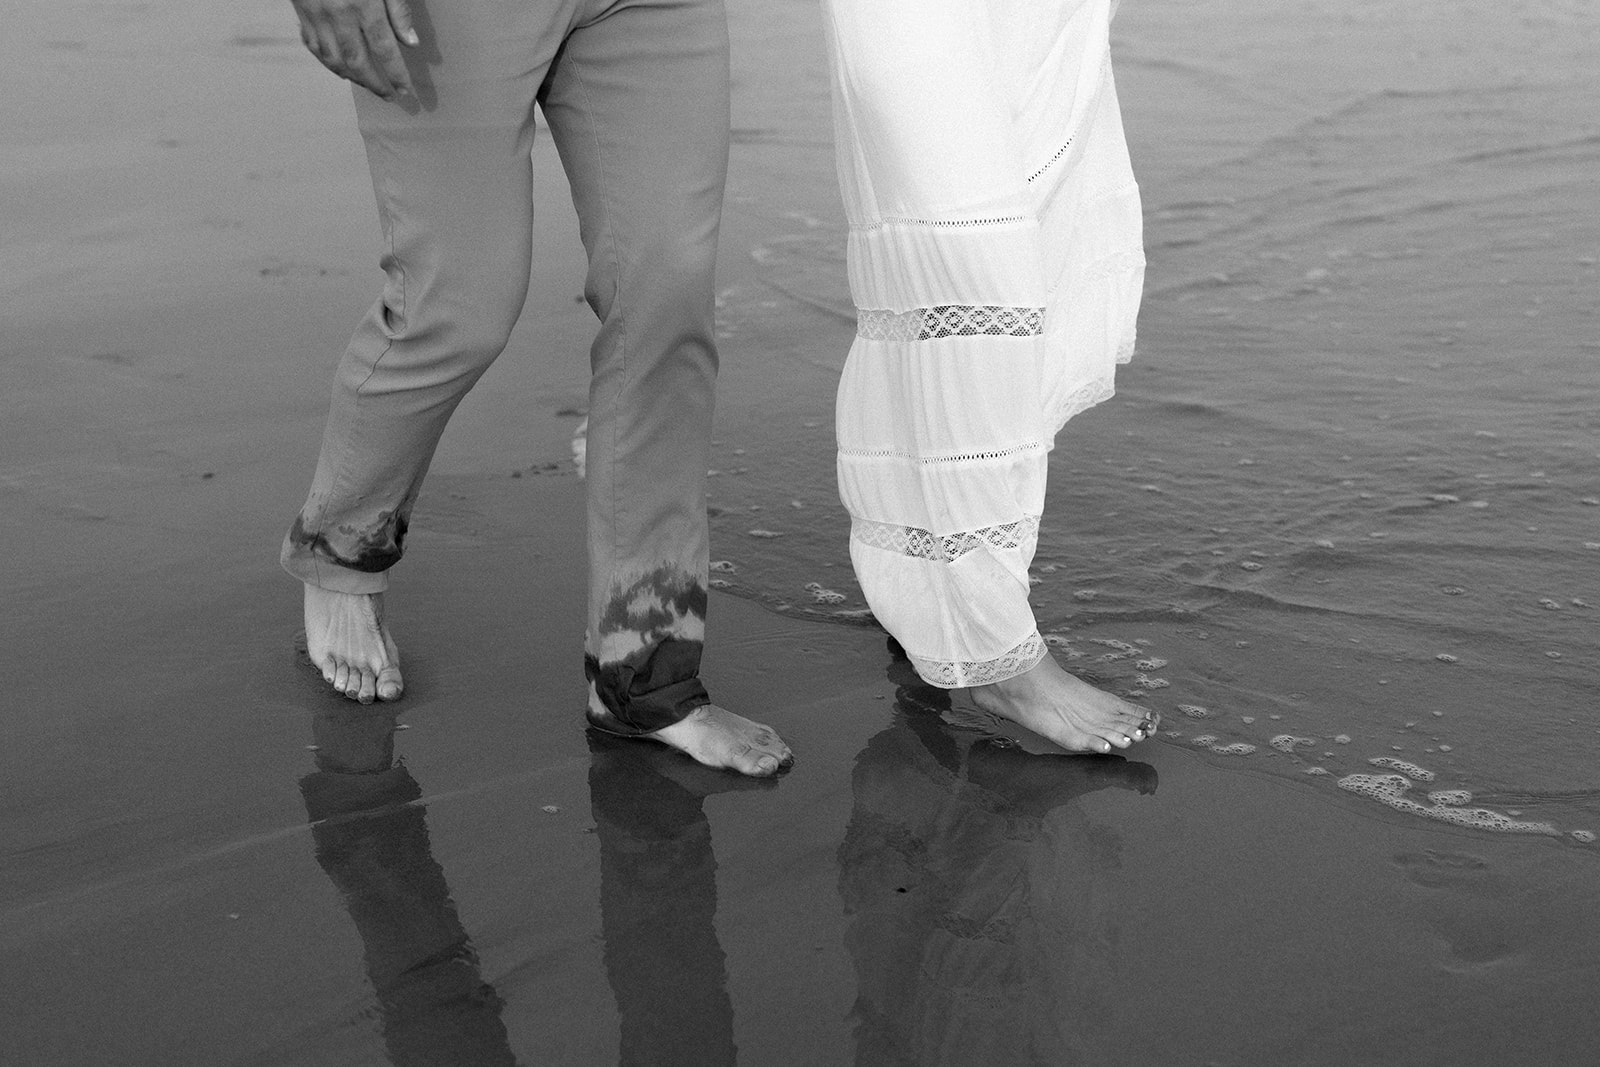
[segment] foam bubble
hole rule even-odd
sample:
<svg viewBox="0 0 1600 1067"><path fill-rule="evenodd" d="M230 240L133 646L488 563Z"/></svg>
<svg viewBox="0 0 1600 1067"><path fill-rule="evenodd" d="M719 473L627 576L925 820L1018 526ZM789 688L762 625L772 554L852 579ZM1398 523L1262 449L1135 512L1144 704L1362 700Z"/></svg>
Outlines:
<svg viewBox="0 0 1600 1067"><path fill-rule="evenodd" d="M1446 653L1436 654L1435 659L1444 663L1454 663L1459 662L1459 658L1454 655Z"/></svg>
<svg viewBox="0 0 1600 1067"><path fill-rule="evenodd" d="M1244 561L1239 563L1239 568L1249 571L1258 571L1263 569L1263 565L1257 562L1251 561Z"/></svg>
<svg viewBox="0 0 1600 1067"><path fill-rule="evenodd" d="M819 582L808 582L804 587L810 594L815 602L825 604L834 604L843 603L847 598L845 594L825 588Z"/></svg>
<svg viewBox="0 0 1600 1067"><path fill-rule="evenodd" d="M709 567L710 571L721 573L737 573L737 567L733 562L726 560L719 560L710 562Z"/></svg>
<svg viewBox="0 0 1600 1067"><path fill-rule="evenodd" d="M1404 794L1412 785L1400 774L1348 774L1338 781L1339 788L1376 801L1397 811L1475 830L1492 830L1499 833L1540 833L1554 838L1558 831L1547 822L1525 822L1486 808L1458 808L1413 800Z"/></svg>
<svg viewBox="0 0 1600 1067"><path fill-rule="evenodd" d="M1309 775L1322 776L1331 776L1331 772L1321 766L1312 766L1305 769L1305 773Z"/></svg>
<svg viewBox="0 0 1600 1067"><path fill-rule="evenodd" d="M1458 789L1452 790L1438 790L1427 793L1428 799L1436 805L1449 806L1462 806L1471 802L1473 795L1470 791Z"/></svg>
<svg viewBox="0 0 1600 1067"><path fill-rule="evenodd" d="M1368 762L1372 765L1397 771L1411 780L1425 782L1433 781L1436 776L1434 772L1402 760L1392 757L1380 757L1371 757Z"/></svg>
<svg viewBox="0 0 1600 1067"><path fill-rule="evenodd" d="M1352 742L1351 736L1346 734L1340 734L1335 736L1334 741L1338 744L1344 745Z"/></svg>
<svg viewBox="0 0 1600 1067"><path fill-rule="evenodd" d="M1136 667L1142 671L1153 671L1161 669L1168 665L1168 661L1157 658L1142 659L1136 663Z"/></svg>
<svg viewBox="0 0 1600 1067"><path fill-rule="evenodd" d="M1596 835L1592 832L1585 830L1575 830L1570 832L1570 836L1583 843L1593 843L1596 839Z"/></svg>
<svg viewBox="0 0 1600 1067"><path fill-rule="evenodd" d="M1256 751L1256 746L1247 743L1239 742L1221 746L1212 746L1210 750L1219 755L1236 755L1241 756L1248 755Z"/></svg>
<svg viewBox="0 0 1600 1067"><path fill-rule="evenodd" d="M1151 690L1165 688L1169 687L1170 683L1168 680L1160 678L1154 678L1141 674L1137 676L1135 684L1142 688Z"/></svg>
<svg viewBox="0 0 1600 1067"><path fill-rule="evenodd" d="M1522 821L1489 809L1457 807L1435 803L1425 804L1405 796L1412 783L1400 774L1383 775L1353 774L1340 779L1337 784L1340 788L1377 801L1395 810L1467 828L1510 833L1528 833L1555 836L1559 833L1549 823Z"/></svg>
<svg viewBox="0 0 1600 1067"><path fill-rule="evenodd" d="M1280 734L1270 739L1269 743L1273 748L1286 753L1293 754L1298 748L1311 746L1316 744L1315 738L1302 737L1286 734Z"/></svg>
<svg viewBox="0 0 1600 1067"><path fill-rule="evenodd" d="M1209 717L1210 713L1207 709L1201 706L1189 704L1181 704L1177 706L1177 710L1184 715L1191 718L1200 719Z"/></svg>
<svg viewBox="0 0 1600 1067"><path fill-rule="evenodd" d="M1191 744L1196 746L1207 747L1213 746L1217 743L1218 739L1215 735L1203 734L1191 738Z"/></svg>
<svg viewBox="0 0 1600 1067"><path fill-rule="evenodd" d="M1412 782L1401 775L1350 774L1340 779L1337 784L1339 788L1382 801L1399 797L1412 786Z"/></svg>

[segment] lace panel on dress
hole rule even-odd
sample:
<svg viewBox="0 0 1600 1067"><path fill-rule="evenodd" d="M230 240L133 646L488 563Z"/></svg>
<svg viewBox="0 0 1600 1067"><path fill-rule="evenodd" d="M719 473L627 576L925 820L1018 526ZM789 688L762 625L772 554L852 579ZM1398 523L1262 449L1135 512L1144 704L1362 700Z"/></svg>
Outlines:
<svg viewBox="0 0 1600 1067"><path fill-rule="evenodd" d="M1044 308L985 305L941 305L914 309L899 313L883 309L859 309L857 336L869 340L916 341L958 336L1037 336L1043 333Z"/></svg>
<svg viewBox="0 0 1600 1067"><path fill-rule="evenodd" d="M905 460L925 465L969 461L1004 459L1018 454L1044 452L1048 450L1045 444L1035 441L1006 447L972 452L938 455L923 455L891 449L879 448L860 449L840 446L837 455L854 458L888 458Z"/></svg>
<svg viewBox="0 0 1600 1067"><path fill-rule="evenodd" d="M918 674L930 684L943 688L959 688L989 684L1017 676L1032 668L1046 654L1046 646L1041 636L1036 632L1028 638L996 659L985 661L946 661L928 660L913 655L909 657Z"/></svg>
<svg viewBox="0 0 1600 1067"><path fill-rule="evenodd" d="M941 534L914 527L857 519L852 523L852 538L863 545L931 561L951 563L980 546L1000 550L1025 548L1037 540L1040 518L1031 515L1012 522L972 530Z"/></svg>

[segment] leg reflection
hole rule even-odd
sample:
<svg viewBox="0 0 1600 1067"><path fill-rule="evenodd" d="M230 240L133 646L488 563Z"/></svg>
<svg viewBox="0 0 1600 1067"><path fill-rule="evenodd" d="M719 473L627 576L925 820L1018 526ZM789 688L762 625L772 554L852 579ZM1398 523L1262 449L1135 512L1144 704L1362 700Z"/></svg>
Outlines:
<svg viewBox="0 0 1600 1067"><path fill-rule="evenodd" d="M859 996L854 1010L858 1065L1079 1063L1087 1034L1097 1026L1094 998L1115 958L1117 912L1101 873L1116 862L1116 832L1086 820L1071 801L1090 792L1115 786L1149 794L1157 788L1155 768L1117 756L1040 756L996 744L979 732L955 726L947 692L923 685L903 659L895 660L889 675L900 684L894 719L858 756L853 775L854 811L840 851L840 889L847 918L846 943L857 968Z"/></svg>
<svg viewBox="0 0 1600 1067"><path fill-rule="evenodd" d="M707 1067L736 1063L731 1003L727 993L725 960L713 924L716 901L715 863L703 801L706 796L727 790L772 788L775 783L702 767L665 748L612 737L590 730L590 795L601 848L601 906L605 964L621 1017L621 1064L628 1065Z"/></svg>
<svg viewBox="0 0 1600 1067"><path fill-rule="evenodd" d="M515 1063L500 1016L502 1002L492 986L482 979L474 949L458 918L441 868L432 856L419 785L393 756L394 715L369 706L320 710L313 718L317 770L300 780L301 791L312 827L317 860L340 892L364 945L366 970L378 1000L384 1042L390 1061L398 1067L496 1067Z"/></svg>

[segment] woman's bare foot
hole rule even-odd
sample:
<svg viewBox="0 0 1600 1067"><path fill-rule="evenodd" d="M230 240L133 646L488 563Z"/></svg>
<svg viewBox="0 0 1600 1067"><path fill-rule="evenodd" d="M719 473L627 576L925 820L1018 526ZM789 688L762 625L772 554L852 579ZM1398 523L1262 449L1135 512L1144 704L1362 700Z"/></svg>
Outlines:
<svg viewBox="0 0 1600 1067"><path fill-rule="evenodd" d="M794 761L790 749L772 729L714 705L704 705L678 722L649 734L640 736L661 742L685 754L704 766L730 769L752 777L770 777Z"/></svg>
<svg viewBox="0 0 1600 1067"><path fill-rule="evenodd" d="M984 711L1011 720L1069 751L1106 753L1115 748L1125 748L1154 734L1159 717L1135 705L1097 689L1067 673L1048 654L1030 670L1011 679L970 689L972 700Z"/></svg>
<svg viewBox="0 0 1600 1067"><path fill-rule="evenodd" d="M398 699L403 691L398 652L384 622L382 594L351 594L326 590L307 584L305 588L304 613L308 657L335 690L364 704L377 699L387 701Z"/></svg>

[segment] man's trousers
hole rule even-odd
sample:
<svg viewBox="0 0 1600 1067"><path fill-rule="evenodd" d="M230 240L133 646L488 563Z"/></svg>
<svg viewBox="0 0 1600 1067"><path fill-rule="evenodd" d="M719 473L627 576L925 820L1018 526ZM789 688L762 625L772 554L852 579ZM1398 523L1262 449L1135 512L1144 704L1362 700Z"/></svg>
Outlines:
<svg viewBox="0 0 1600 1067"><path fill-rule="evenodd" d="M714 260L726 168L729 118L727 33L722 0L427 0L412 4L422 45L406 50L417 99L390 104L357 87L356 105L382 224L385 287L353 336L337 373L325 436L310 495L283 544L283 566L308 584L349 593L379 593L401 555L409 514L450 413L503 349L525 301L532 254L532 162L535 104L543 112L570 182L589 266L584 295L601 323L593 345L587 456L590 586L586 657L592 721L618 733L644 733L675 722L709 700L697 676L704 631L708 550L705 486L717 359L713 331Z"/></svg>

